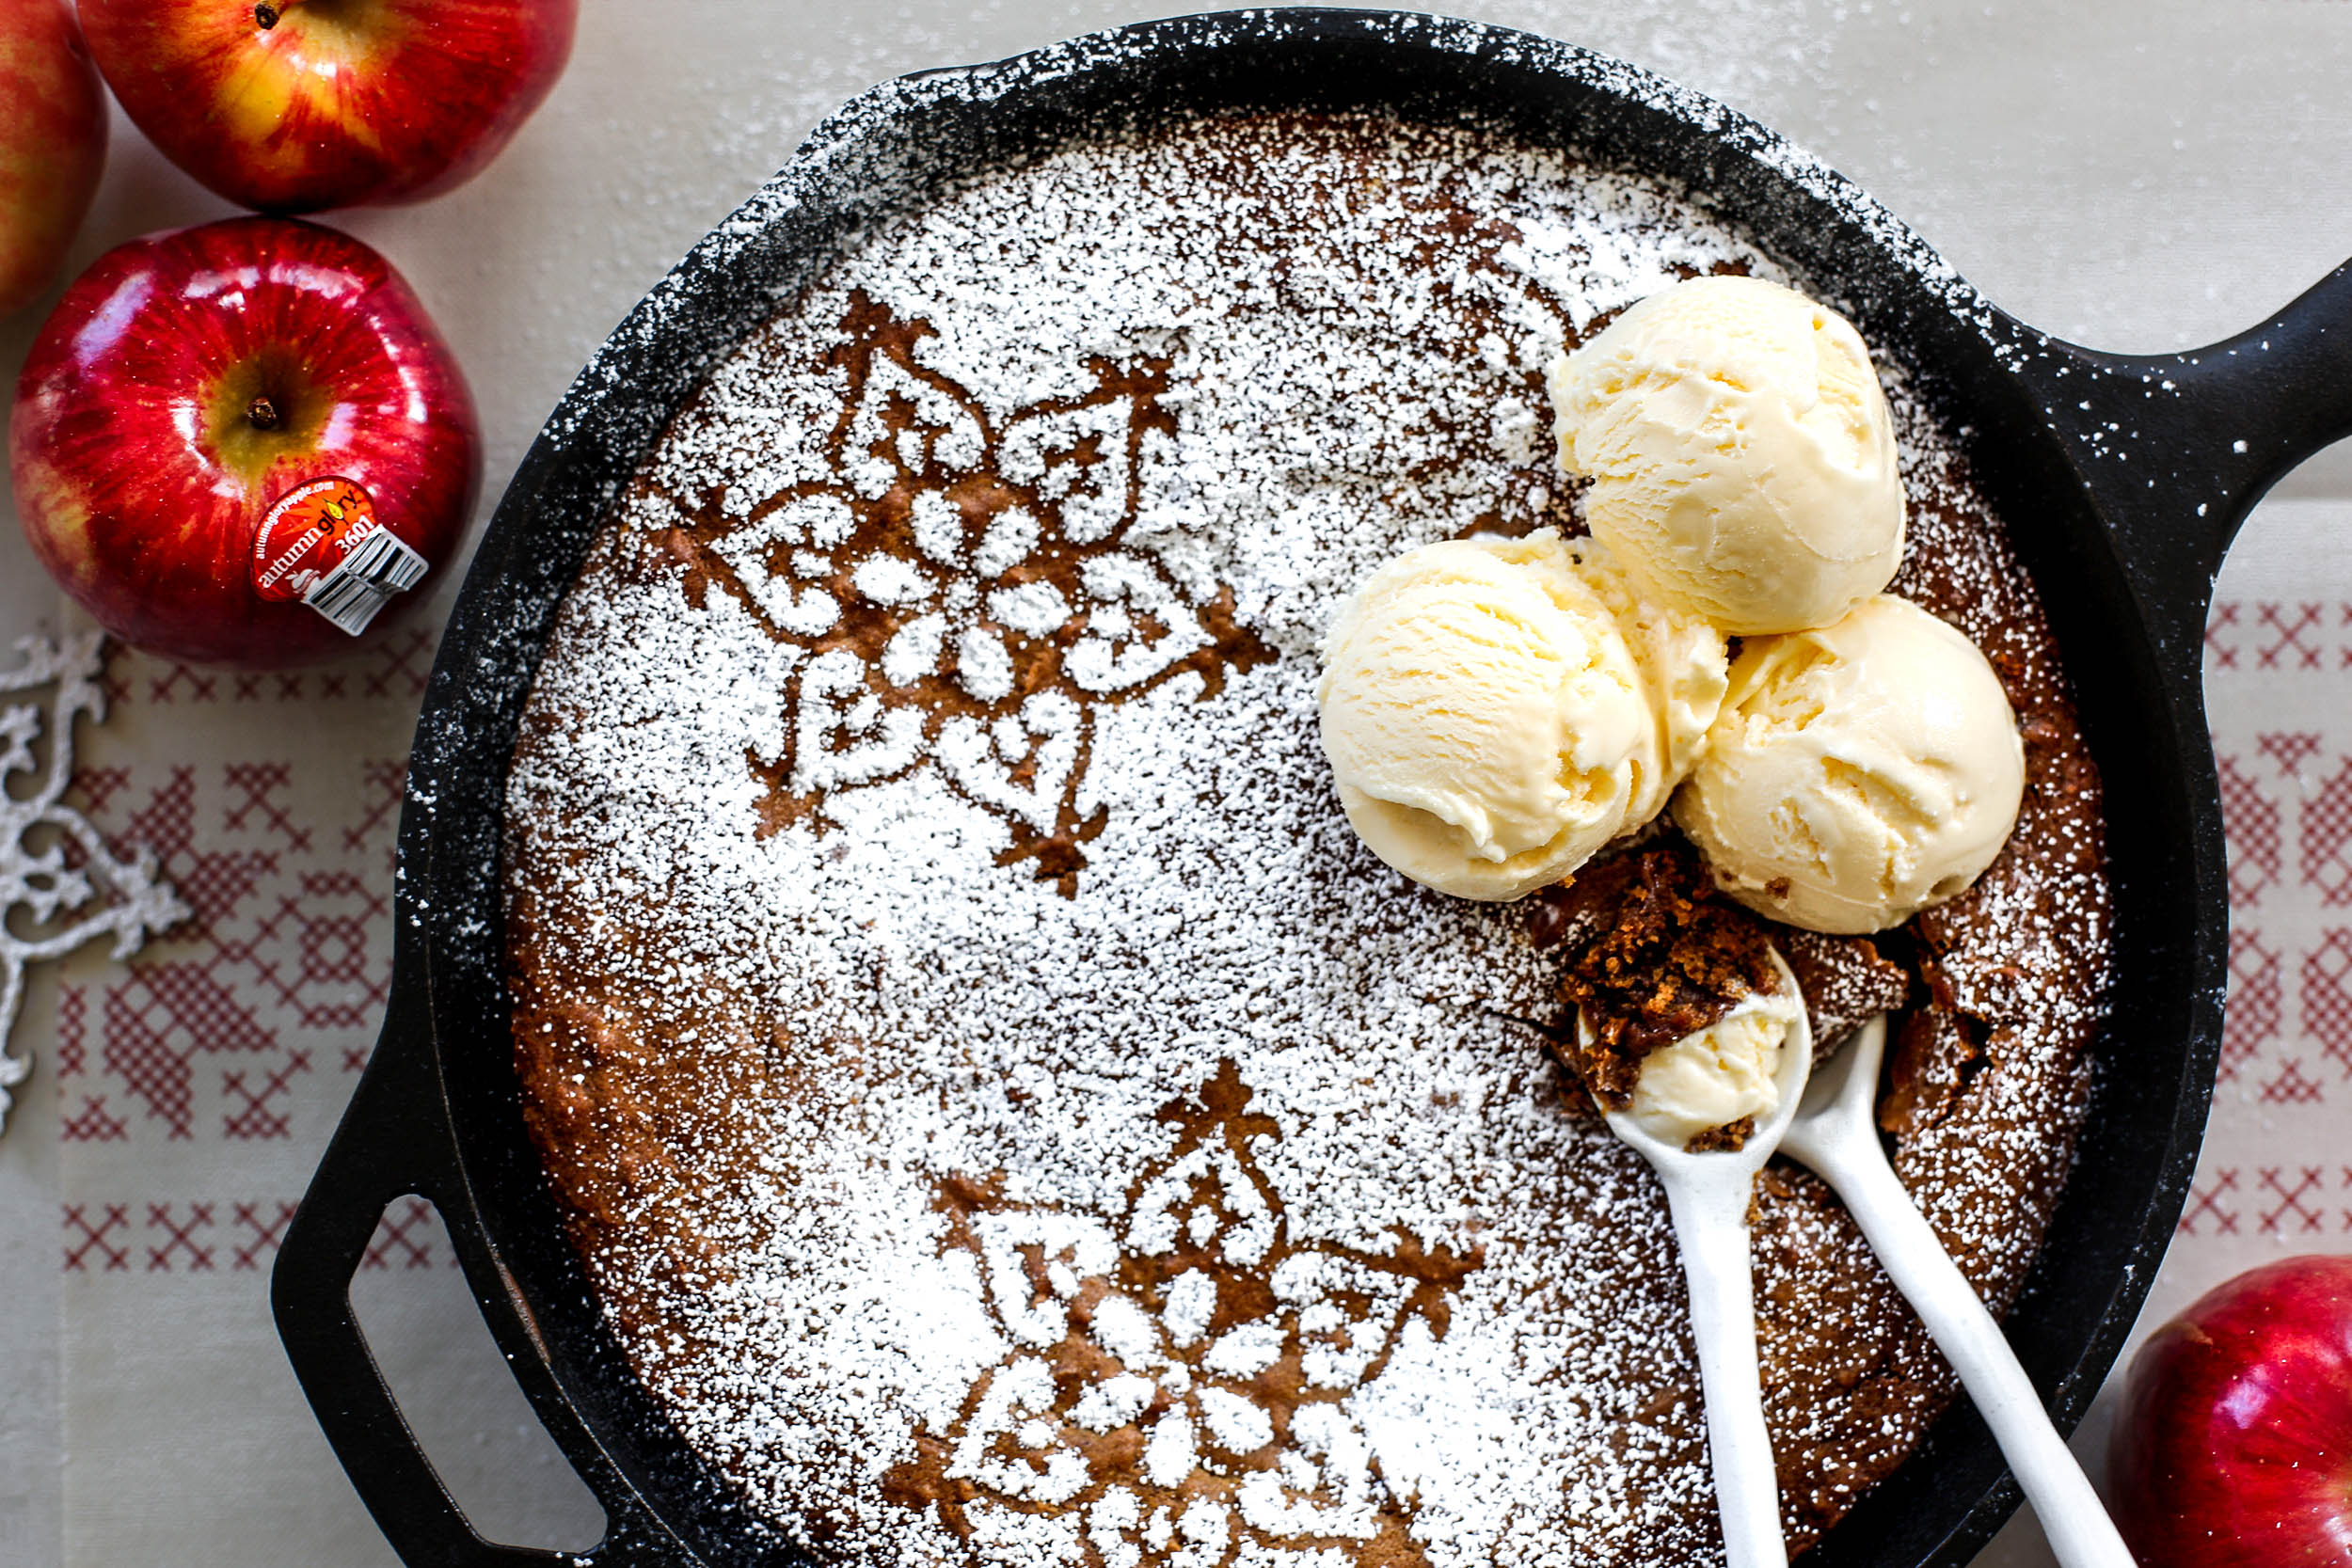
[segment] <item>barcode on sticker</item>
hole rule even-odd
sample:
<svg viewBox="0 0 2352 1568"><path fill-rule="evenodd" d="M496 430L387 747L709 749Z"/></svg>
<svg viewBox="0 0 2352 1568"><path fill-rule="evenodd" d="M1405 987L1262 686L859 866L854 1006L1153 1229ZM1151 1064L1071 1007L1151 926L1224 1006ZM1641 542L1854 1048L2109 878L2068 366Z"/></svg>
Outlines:
<svg viewBox="0 0 2352 1568"><path fill-rule="evenodd" d="M303 601L349 635L359 636L392 595L415 585L429 570L427 560L387 529L379 526L353 547L345 558L307 592Z"/></svg>

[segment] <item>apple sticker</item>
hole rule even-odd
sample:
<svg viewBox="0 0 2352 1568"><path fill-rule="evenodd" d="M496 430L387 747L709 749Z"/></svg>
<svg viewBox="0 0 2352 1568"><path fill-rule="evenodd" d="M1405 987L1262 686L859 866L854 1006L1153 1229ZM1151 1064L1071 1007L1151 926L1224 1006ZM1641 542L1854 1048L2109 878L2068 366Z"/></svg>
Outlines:
<svg viewBox="0 0 2352 1568"><path fill-rule="evenodd" d="M294 487L270 506L256 531L252 559L253 586L262 598L273 600L300 599L350 635L358 635L389 598L422 578L430 563L377 519L372 499L364 487L343 476L327 476Z"/></svg>

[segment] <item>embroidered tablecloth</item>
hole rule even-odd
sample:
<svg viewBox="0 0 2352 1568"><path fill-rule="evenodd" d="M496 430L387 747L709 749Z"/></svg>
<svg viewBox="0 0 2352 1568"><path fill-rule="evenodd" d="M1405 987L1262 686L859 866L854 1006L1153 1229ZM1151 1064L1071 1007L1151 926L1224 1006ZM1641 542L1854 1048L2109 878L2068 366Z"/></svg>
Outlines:
<svg viewBox="0 0 2352 1568"><path fill-rule="evenodd" d="M266 1314L266 1273L288 1217L372 1044L388 978L391 846L406 746L448 590L377 649L286 676L202 672L118 650L103 668L109 717L83 730L72 798L117 845L149 844L193 916L122 964L99 945L38 973L16 1039L36 1060L0 1148L0 1561L40 1568L178 1563L391 1563L303 1406ZM1719 0L1650 9L1531 1L1465 8L1627 55L1729 99L1827 154L1920 227L1996 298L2050 329L2123 350L2181 347L2243 326L2351 252L2352 7L2317 0L1973 8ZM339 216L407 271L465 359L485 410L492 496L579 362L666 264L771 169L818 112L889 71L991 55L1138 13L1093 1L979 8L919 0L881 16L713 0L686 23L663 8L586 7L577 60L557 94L489 175L428 208ZM2293 1251L2352 1247L2352 463L2329 453L2260 509L2225 574L2207 640L2207 680L2231 841L2233 990L2207 1152L2142 1329L2237 1269ZM597 1518L498 1367L429 1210L405 1200L386 1215L357 1287L363 1316L437 1463L487 1534L533 1544L587 1544ZM157 161L119 119L114 167L76 261L128 235L224 210ZM72 627L11 530L0 531L0 634ZM2028 1520L1987 1550L1988 1565L2048 1561ZM0 330L0 369L19 364L38 312ZM2106 1400L2076 1446L2095 1452Z"/></svg>

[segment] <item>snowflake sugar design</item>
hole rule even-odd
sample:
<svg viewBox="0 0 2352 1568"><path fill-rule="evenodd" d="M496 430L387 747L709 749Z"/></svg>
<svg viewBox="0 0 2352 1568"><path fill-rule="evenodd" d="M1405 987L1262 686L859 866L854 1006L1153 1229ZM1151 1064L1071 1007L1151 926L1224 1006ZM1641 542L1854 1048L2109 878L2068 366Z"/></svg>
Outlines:
<svg viewBox="0 0 2352 1568"><path fill-rule="evenodd" d="M21 666L0 673L0 692L18 694L50 689L46 765L37 746L45 726L40 704L16 703L0 708L0 1127L12 1102L8 1090L25 1078L30 1064L6 1050L23 1000L26 968L32 962L62 957L103 933L112 932L116 958L131 956L148 937L187 917L189 910L158 876L155 856L145 847L119 855L62 799L72 781L74 723L86 715L95 723L104 717L104 697L98 681L103 659L102 633L87 632L58 642L38 638L20 640Z"/></svg>
<svg viewBox="0 0 2352 1568"><path fill-rule="evenodd" d="M1099 708L1197 673L1203 700L1220 692L1227 674L1270 661L1275 651L1235 620L1233 592L1178 568L1184 536L1162 517L1140 517L1147 462L1173 457L1176 418L1167 405L1170 360L1087 360L1088 389L1025 406L999 421L969 391L918 359L915 346L934 330L854 293L828 364L845 382L843 411L823 445L829 474L765 496L741 521L725 515L716 490L656 536L660 551L686 568L686 594L697 606L716 583L789 650L783 743L775 755L746 758L764 786L763 833L803 821L821 832L826 796L935 768L953 792L1004 821L1011 835L998 863L1025 862L1070 895L1107 814L1080 807Z"/></svg>
<svg viewBox="0 0 2352 1568"><path fill-rule="evenodd" d="M950 1181L939 1203L953 1218L949 1243L971 1259L1009 1353L974 1383L949 1431L918 1434L915 1457L888 1474L884 1494L906 1507L933 1509L958 1535L979 1544L1016 1533L1040 1515L1071 1537L1065 1556L1104 1568L1133 1568L1146 1560L1200 1568L1360 1546L1385 1535L1399 1559L1417 1556L1348 1399L1380 1377L1398 1345L1416 1334L1443 1338L1454 1291L1479 1262L1399 1232L1391 1253L1292 1243L1282 1209L1252 1149L1277 1134L1272 1118L1246 1113L1250 1094L1229 1059L1197 1097L1160 1113L1182 1129L1174 1148L1136 1185L1121 1222L1048 1209L999 1206L991 1186Z"/></svg>

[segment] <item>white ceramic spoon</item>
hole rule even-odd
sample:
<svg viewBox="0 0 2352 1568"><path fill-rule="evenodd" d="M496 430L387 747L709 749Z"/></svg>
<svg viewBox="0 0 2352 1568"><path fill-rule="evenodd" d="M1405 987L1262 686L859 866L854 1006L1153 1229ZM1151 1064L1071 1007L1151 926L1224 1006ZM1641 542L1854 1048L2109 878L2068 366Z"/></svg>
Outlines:
<svg viewBox="0 0 2352 1568"><path fill-rule="evenodd" d="M1780 1102L1739 1150L1692 1153L1649 1134L1629 1112L1603 1112L1613 1133L1645 1158L1665 1188L1688 1282L1692 1330L1699 1362L1709 1452L1728 1568L1788 1568L1772 1447L1763 1414L1747 1219L1756 1177L1780 1142L1805 1089L1813 1052L1809 1024L1801 1006L1774 1073ZM1783 989L1797 995L1797 982L1775 950L1773 957ZM1577 1027L1590 1038L1581 1015Z"/></svg>
<svg viewBox="0 0 2352 1568"><path fill-rule="evenodd" d="M1919 1213L1886 1159L1873 1117L1886 1023L1883 1015L1865 1024L1814 1076L1798 1113L1779 1140L1782 1151L1810 1168L1837 1192L1897 1287L1911 1304L1963 1382L2010 1465L2062 1568L2133 1568L2133 1560L2065 1442L2059 1437L1998 1325ZM1709 1386L1710 1425L1714 1396Z"/></svg>

